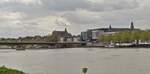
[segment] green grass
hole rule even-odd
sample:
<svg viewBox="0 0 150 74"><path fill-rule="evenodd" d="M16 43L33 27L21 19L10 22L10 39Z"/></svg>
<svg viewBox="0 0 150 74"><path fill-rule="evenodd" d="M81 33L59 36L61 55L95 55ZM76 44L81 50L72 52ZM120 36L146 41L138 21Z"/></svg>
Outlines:
<svg viewBox="0 0 150 74"><path fill-rule="evenodd" d="M14 69L4 67L6 66L1 66L3 67L0 67L0 74L26 74L24 72Z"/></svg>

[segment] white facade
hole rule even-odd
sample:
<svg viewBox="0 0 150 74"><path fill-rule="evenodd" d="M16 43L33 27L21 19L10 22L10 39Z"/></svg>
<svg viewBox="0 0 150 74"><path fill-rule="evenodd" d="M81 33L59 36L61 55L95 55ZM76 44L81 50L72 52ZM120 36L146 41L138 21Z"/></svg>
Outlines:
<svg viewBox="0 0 150 74"><path fill-rule="evenodd" d="M80 37L76 36L72 37L62 37L60 38L60 42L63 42L61 43L66 42L80 42Z"/></svg>
<svg viewBox="0 0 150 74"><path fill-rule="evenodd" d="M96 30L92 31L92 39L97 39L102 35L104 34L104 31L99 30Z"/></svg>
<svg viewBox="0 0 150 74"><path fill-rule="evenodd" d="M119 33L117 32L106 32L102 35L112 35L116 33Z"/></svg>
<svg viewBox="0 0 150 74"><path fill-rule="evenodd" d="M73 42L80 42L80 37L73 37Z"/></svg>
<svg viewBox="0 0 150 74"><path fill-rule="evenodd" d="M73 42L73 38L72 37L68 37L67 39L66 37L66 42Z"/></svg>
<svg viewBox="0 0 150 74"><path fill-rule="evenodd" d="M61 37L59 42L63 42L62 43L64 42L64 37Z"/></svg>

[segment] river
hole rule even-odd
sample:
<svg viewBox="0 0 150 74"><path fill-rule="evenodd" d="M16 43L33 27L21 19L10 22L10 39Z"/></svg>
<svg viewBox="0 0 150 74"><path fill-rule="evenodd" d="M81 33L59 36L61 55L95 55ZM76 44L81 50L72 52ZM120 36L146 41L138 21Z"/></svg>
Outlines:
<svg viewBox="0 0 150 74"><path fill-rule="evenodd" d="M98 48L70 48L66 49L61 49L37 50L16 51L14 50L0 50L0 64L1 66L4 65L11 68L15 68L23 71L29 74L82 74L82 68L87 67L88 67L88 73L86 74L149 74L150 72L150 49L141 48L137 49L110 49L104 48L106 49Z"/></svg>

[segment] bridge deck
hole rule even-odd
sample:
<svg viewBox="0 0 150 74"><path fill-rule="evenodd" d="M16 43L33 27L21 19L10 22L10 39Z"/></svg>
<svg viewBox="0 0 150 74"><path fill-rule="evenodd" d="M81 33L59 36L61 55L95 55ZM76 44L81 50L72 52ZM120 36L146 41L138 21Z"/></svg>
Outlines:
<svg viewBox="0 0 150 74"><path fill-rule="evenodd" d="M25 44L86 44L86 42L63 42L65 43L59 42L0 42L0 45L12 45Z"/></svg>

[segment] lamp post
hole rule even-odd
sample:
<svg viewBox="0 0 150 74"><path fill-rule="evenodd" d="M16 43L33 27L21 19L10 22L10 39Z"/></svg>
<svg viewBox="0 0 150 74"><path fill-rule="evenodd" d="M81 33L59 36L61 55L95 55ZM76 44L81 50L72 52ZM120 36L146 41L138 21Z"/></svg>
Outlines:
<svg viewBox="0 0 150 74"><path fill-rule="evenodd" d="M82 72L85 74L87 73L88 69L89 68L82 68Z"/></svg>

